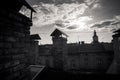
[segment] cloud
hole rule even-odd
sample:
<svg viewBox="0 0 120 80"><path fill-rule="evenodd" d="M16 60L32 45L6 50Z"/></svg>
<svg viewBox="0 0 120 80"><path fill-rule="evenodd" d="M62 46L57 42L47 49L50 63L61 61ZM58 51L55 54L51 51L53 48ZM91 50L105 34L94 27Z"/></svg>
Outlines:
<svg viewBox="0 0 120 80"><path fill-rule="evenodd" d="M91 28L98 27L96 28L101 28L106 27L112 24L114 21L110 20L107 20L103 21L99 23L95 24L92 26L91 27Z"/></svg>
<svg viewBox="0 0 120 80"><path fill-rule="evenodd" d="M43 25L54 24L54 25L59 27L62 28L67 29L67 27L75 25L78 25L82 27L88 21L92 20L93 19L88 16L83 16L84 13L88 7L85 3L77 4L79 3L63 4L59 5L51 4L41 3L43 2L39 3L38 5L33 5L33 7L37 12L37 13L33 15L33 26L40 27L45 26ZM23 13L25 14L29 15L28 14L27 10L23 10L22 14Z"/></svg>
<svg viewBox="0 0 120 80"><path fill-rule="evenodd" d="M87 30L88 26L86 26L89 21L93 20L93 18L89 16L85 15L85 13L88 9L92 9L97 8L99 4L98 1L99 0L34 0L38 3L32 4L33 8L38 12L33 15L33 26L38 27L42 27L46 25L54 24L53 28L55 26L56 26L60 28L64 29L68 30L66 29L72 30L77 29L81 29L81 30L86 28ZM24 14L25 14L29 16L30 15L28 11L29 10L24 10L20 12ZM29 0L29 2L34 2L31 0Z"/></svg>
<svg viewBox="0 0 120 80"><path fill-rule="evenodd" d="M78 25L73 25L66 28L69 30L74 30L78 29Z"/></svg>
<svg viewBox="0 0 120 80"><path fill-rule="evenodd" d="M80 30L85 29L89 29L88 24L86 24L90 21L95 20L94 17L89 17L92 15L85 15L87 11L88 12L89 12L97 8L101 8L101 2L103 1L97 0L42 0L38 1L40 0L35 0L37 3L33 5L33 7L37 12L37 14L34 14L33 19L33 26L40 27L42 27L46 25L53 24L58 27L64 29L68 30L69 28L69 30L82 29ZM95 28L95 27L99 28L103 28L105 27L107 28L117 24L119 24L120 16L118 16L120 15L116 16L116 20L114 21L112 21L112 19L100 21L100 23L96 23L91 26L91 28ZM28 11L26 10L24 10L21 12L29 16Z"/></svg>
<svg viewBox="0 0 120 80"><path fill-rule="evenodd" d="M62 20L56 20L54 24L56 26L60 28L64 28L66 26L64 25Z"/></svg>
<svg viewBox="0 0 120 80"><path fill-rule="evenodd" d="M115 19L120 21L120 15L116 15L118 16L115 16Z"/></svg>
<svg viewBox="0 0 120 80"><path fill-rule="evenodd" d="M87 6L91 9L100 8L101 7L99 3L101 1L97 0L86 0L83 2L85 2Z"/></svg>
<svg viewBox="0 0 120 80"><path fill-rule="evenodd" d="M116 22L114 22L110 25L115 25L120 24L120 21Z"/></svg>
<svg viewBox="0 0 120 80"><path fill-rule="evenodd" d="M110 29L120 28L120 27L117 26L117 27L114 26L120 24L120 16L116 16L112 19L110 19L99 22L101 23L96 23L91 26L91 28L112 28Z"/></svg>
<svg viewBox="0 0 120 80"><path fill-rule="evenodd" d="M37 4L41 2L47 4L51 4L60 5L65 3L69 4L74 3L83 3L85 1L83 0L26 0L31 4Z"/></svg>

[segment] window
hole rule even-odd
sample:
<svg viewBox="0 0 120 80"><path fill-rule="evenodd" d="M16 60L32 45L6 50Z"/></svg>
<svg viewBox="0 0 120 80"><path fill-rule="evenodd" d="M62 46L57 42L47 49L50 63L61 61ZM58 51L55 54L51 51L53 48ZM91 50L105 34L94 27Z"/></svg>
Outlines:
<svg viewBox="0 0 120 80"><path fill-rule="evenodd" d="M103 60L100 58L98 58L97 63L98 64L100 65L103 64Z"/></svg>

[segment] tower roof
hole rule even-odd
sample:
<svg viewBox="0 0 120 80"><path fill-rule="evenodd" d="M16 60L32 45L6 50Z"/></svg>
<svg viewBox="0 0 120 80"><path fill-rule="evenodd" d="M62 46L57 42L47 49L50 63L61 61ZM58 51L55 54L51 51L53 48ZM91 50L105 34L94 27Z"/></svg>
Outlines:
<svg viewBox="0 0 120 80"><path fill-rule="evenodd" d="M94 32L94 36L97 36L96 31L95 29Z"/></svg>
<svg viewBox="0 0 120 80"><path fill-rule="evenodd" d="M115 31L113 32L115 33L120 33L120 29L119 29Z"/></svg>
<svg viewBox="0 0 120 80"><path fill-rule="evenodd" d="M55 29L51 34L50 36L58 36L63 34L64 35L67 37L68 37L68 35L60 30L59 29Z"/></svg>
<svg viewBox="0 0 120 80"><path fill-rule="evenodd" d="M2 0L0 3L0 8L4 9L13 10L17 12L21 9L22 6L24 6L31 10L33 12L37 12L24 0L10 0L9 2L6 0Z"/></svg>
<svg viewBox="0 0 120 80"><path fill-rule="evenodd" d="M98 42L98 37L96 31L97 30L94 30L93 39L93 43L98 43L99 41Z"/></svg>
<svg viewBox="0 0 120 80"><path fill-rule="evenodd" d="M115 37L119 37L120 35L120 29L117 30L112 33L116 33L112 36Z"/></svg>

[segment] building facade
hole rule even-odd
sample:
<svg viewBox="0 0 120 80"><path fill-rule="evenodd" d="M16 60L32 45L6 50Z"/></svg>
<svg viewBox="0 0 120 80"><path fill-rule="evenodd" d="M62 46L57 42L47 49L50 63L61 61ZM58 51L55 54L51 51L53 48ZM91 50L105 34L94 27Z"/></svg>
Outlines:
<svg viewBox="0 0 120 80"><path fill-rule="evenodd" d="M29 80L28 77L28 66L29 66L27 57L29 53L29 48L28 48L30 45L30 26L32 26L32 22L31 18L27 17L19 12L21 10L22 6L24 6L31 10L31 13L34 12L33 8L24 0L15 0L7 1L5 0L0 2L0 80Z"/></svg>
<svg viewBox="0 0 120 80"><path fill-rule="evenodd" d="M114 55L114 65L112 66L115 66L116 73L119 74L120 74L120 29L117 30L113 32L115 33L113 36L113 41Z"/></svg>
<svg viewBox="0 0 120 80"><path fill-rule="evenodd" d="M30 36L30 44L28 58L30 59L28 60L30 65L35 65L36 64L39 51L39 47L38 42L40 41L37 41L41 39L39 35L37 34L33 34L31 35Z"/></svg>
<svg viewBox="0 0 120 80"><path fill-rule="evenodd" d="M93 40L91 44L81 43L67 44L67 38L68 36L63 32L57 29L51 34L52 37L53 45L43 45L39 46L39 53L38 64L44 65L55 69L62 70L69 72L88 73L105 73L111 64L111 63L113 59L113 52L112 43L101 43L98 41L98 37L96 31L94 31Z"/></svg>

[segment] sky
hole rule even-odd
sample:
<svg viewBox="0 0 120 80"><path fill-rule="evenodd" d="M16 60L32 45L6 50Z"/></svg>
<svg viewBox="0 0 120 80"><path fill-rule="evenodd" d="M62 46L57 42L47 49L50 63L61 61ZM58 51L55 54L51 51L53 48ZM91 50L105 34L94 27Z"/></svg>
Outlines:
<svg viewBox="0 0 120 80"><path fill-rule="evenodd" d="M112 39L113 31L119 28L120 28L120 0L26 0L33 8L38 13L34 13L33 16L33 25L30 30L31 32L31 34L39 34L40 38L41 36L40 44L51 44L52 42L50 34L57 28L61 30L66 33L69 37L68 38L68 43L75 43L79 41L84 41L87 43L93 42L92 41L93 31L96 30L100 42L110 42ZM20 12L26 15L29 15L30 11L24 8Z"/></svg>

